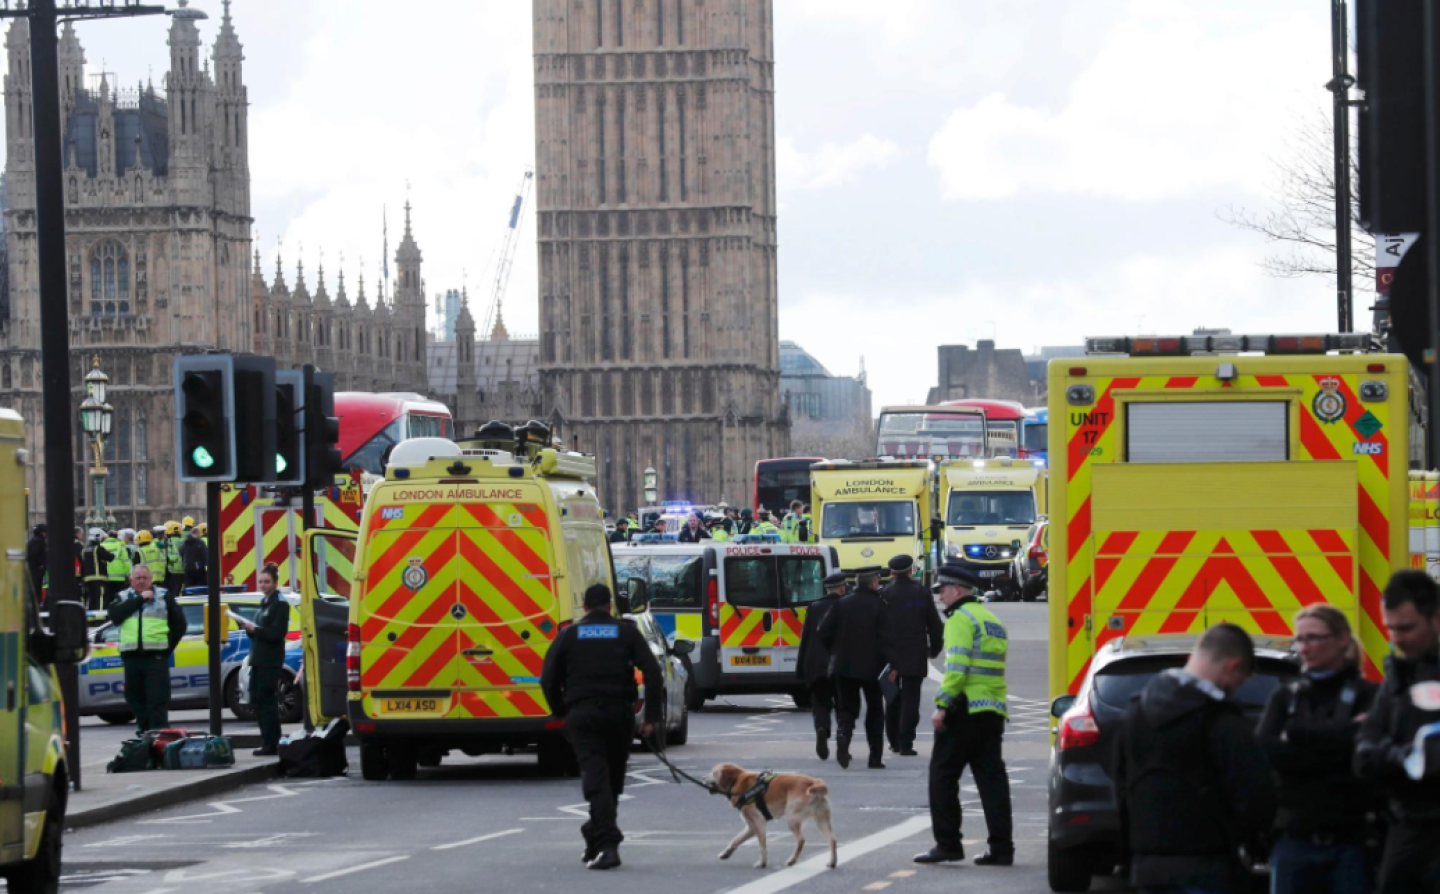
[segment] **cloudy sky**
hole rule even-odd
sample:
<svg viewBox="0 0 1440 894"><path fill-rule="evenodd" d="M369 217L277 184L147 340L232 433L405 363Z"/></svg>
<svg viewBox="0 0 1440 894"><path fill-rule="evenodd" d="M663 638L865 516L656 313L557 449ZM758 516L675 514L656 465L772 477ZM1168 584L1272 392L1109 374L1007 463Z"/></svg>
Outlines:
<svg viewBox="0 0 1440 894"><path fill-rule="evenodd" d="M936 377L935 346L995 337L1006 348L1075 343L1088 334L1186 331L1200 325L1254 331L1334 329L1333 284L1268 278L1259 265L1272 248L1220 219L1226 208L1267 209L1301 123L1328 108L1328 3L1301 0L775 0L779 143L781 336L801 343L836 373L855 374L863 361L879 405L922 400ZM311 289L322 252L332 293L342 254L351 292L362 271L372 294L380 263L382 209L388 209L391 251L400 235L407 185L430 293L467 284L478 316L490 299L495 256L516 186L534 155L530 4L521 0L234 0L232 12L247 55L254 214L268 276L281 250L289 282L302 255ZM163 74L169 58L161 19L80 26L92 74L104 67L125 85ZM538 329L533 207L504 304L512 333ZM212 20L201 25L208 44L218 26L220 0L193 0Z"/></svg>

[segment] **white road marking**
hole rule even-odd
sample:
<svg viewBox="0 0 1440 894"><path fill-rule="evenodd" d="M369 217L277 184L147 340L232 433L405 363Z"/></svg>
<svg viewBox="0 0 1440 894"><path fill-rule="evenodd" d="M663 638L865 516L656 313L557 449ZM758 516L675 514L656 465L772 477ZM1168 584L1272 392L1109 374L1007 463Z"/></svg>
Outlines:
<svg viewBox="0 0 1440 894"><path fill-rule="evenodd" d="M296 796L300 794L283 785L271 785L266 787L274 794L226 801L211 802L207 805L215 809L208 813L139 821L140 824L180 824L194 822L209 822L215 817L243 812L238 808L231 805Z"/></svg>
<svg viewBox="0 0 1440 894"><path fill-rule="evenodd" d="M588 819L589 817L589 806L588 802L583 802L579 804L563 806L556 808L565 813ZM633 796L628 794L621 794L617 800L624 801L633 799Z"/></svg>
<svg viewBox="0 0 1440 894"><path fill-rule="evenodd" d="M410 859L409 855L400 855L350 867L316 876L300 880L301 884L311 884L329 880L358 872L376 868Z"/></svg>
<svg viewBox="0 0 1440 894"><path fill-rule="evenodd" d="M161 839L171 837L167 834L145 834L143 835L129 835L83 845L87 848L118 847L154 839Z"/></svg>
<svg viewBox="0 0 1440 894"><path fill-rule="evenodd" d="M270 867L246 867L210 872L200 871L194 872L184 869L171 870L164 878L165 883L203 881L216 881L222 879L230 879L247 882L281 880L290 878L296 874L295 871Z"/></svg>
<svg viewBox="0 0 1440 894"><path fill-rule="evenodd" d="M514 828L509 830L488 834L457 842L432 847L431 849L437 851L448 850L499 838L523 832L526 831L522 828Z"/></svg>
<svg viewBox="0 0 1440 894"><path fill-rule="evenodd" d="M768 876L730 890L727 894L775 894L799 883L829 871L827 867L829 856L827 852L807 860L796 866L785 869ZM843 865L861 856L903 840L931 828L931 821L928 815L914 817L896 825L839 848L839 863Z"/></svg>

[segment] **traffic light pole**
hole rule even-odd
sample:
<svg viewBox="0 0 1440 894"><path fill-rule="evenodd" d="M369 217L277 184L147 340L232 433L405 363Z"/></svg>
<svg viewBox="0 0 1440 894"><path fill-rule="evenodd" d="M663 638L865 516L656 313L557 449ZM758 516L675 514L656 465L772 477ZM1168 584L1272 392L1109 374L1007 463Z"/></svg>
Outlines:
<svg viewBox="0 0 1440 894"><path fill-rule="evenodd" d="M221 575L221 483L209 481L206 485L207 499L206 514L208 547L207 564L207 615L210 619L208 633L209 695L209 714L210 736L223 735L223 682L221 670L221 649L225 637L219 634L228 629L220 597Z"/></svg>
<svg viewBox="0 0 1440 894"><path fill-rule="evenodd" d="M1337 295L1339 332L1346 333L1354 331L1351 221L1350 135L1350 111L1349 90L1352 80L1348 72L1348 6L1345 0L1332 0L1332 62L1333 78L1329 85L1334 99L1334 163L1337 270Z"/></svg>
<svg viewBox="0 0 1440 894"><path fill-rule="evenodd" d="M1426 231L1421 240L1424 245L1428 270L1427 304L1428 308L1428 385L1427 392L1428 420L1426 444L1428 469L1440 468L1440 343L1440 277L1440 154L1440 88L1440 4L1440 0L1424 0L1424 41L1426 166L1426 192L1427 202Z"/></svg>
<svg viewBox="0 0 1440 894"><path fill-rule="evenodd" d="M308 471L301 488L302 500L302 532L311 528L320 526L315 524L315 498L314 475ZM307 443L312 434L309 430L309 421L312 417L308 403L310 401L316 368L313 364L306 363L302 367L302 396L299 401L304 409L302 416L306 430L301 444ZM303 547L300 552L303 558Z"/></svg>

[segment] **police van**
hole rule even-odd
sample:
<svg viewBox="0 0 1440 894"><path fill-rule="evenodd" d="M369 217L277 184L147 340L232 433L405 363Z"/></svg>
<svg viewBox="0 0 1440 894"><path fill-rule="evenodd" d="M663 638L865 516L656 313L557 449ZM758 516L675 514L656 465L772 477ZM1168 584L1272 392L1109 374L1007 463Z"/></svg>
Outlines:
<svg viewBox="0 0 1440 894"><path fill-rule="evenodd" d="M790 693L800 707L808 706L808 693L797 674L797 661L806 607L823 596L822 580L839 565L833 547L781 543L776 536L747 535L728 542L683 543L644 534L631 543L612 545L617 578L646 580L651 610L672 642L684 639L699 645L688 657L691 672L685 699L690 710L701 710L705 702L725 694Z"/></svg>
<svg viewBox="0 0 1440 894"><path fill-rule="evenodd" d="M434 766L451 750L474 755L534 746L547 772L571 771L573 755L539 686L544 657L555 637L584 614L583 593L594 583L612 587L623 614L644 611L645 585L637 581L634 593L618 590L594 485L594 458L554 449L546 432L531 443L519 438L510 451L431 438L406 440L394 448L384 480L371 488L357 533L313 530L305 535L301 606L308 708L316 722L347 715L360 744L361 772L366 780L413 779L418 765ZM683 688L670 662L664 661L667 689Z"/></svg>

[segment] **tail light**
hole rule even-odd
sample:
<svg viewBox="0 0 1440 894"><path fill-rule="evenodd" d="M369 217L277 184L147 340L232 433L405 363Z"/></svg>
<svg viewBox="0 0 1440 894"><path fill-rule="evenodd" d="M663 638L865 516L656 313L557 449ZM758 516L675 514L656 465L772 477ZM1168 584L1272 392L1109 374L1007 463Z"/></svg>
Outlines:
<svg viewBox="0 0 1440 894"><path fill-rule="evenodd" d="M1078 705L1061 718L1058 737L1058 746L1061 751L1097 744L1100 736L1098 725L1088 706Z"/></svg>
<svg viewBox="0 0 1440 894"><path fill-rule="evenodd" d="M707 595L707 615L710 625L718 627L719 623L719 601L718 580L713 577L709 579Z"/></svg>
<svg viewBox="0 0 1440 894"><path fill-rule="evenodd" d="M361 628L355 624L349 624L347 630L347 649L346 654L347 688L350 692L361 692Z"/></svg>

